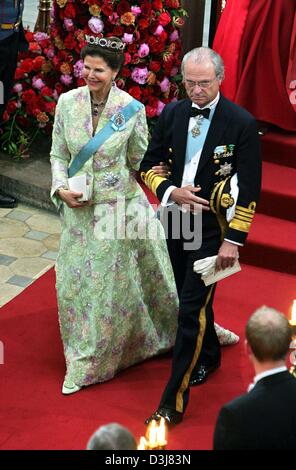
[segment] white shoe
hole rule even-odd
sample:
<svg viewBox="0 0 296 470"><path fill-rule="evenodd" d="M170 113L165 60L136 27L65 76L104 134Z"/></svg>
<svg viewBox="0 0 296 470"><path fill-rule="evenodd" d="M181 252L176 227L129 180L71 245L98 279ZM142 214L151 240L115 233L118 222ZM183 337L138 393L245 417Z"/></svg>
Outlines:
<svg viewBox="0 0 296 470"><path fill-rule="evenodd" d="M225 329L216 323L214 323L215 329L221 346L232 345L233 345L239 342L239 336L227 329Z"/></svg>
<svg viewBox="0 0 296 470"><path fill-rule="evenodd" d="M80 390L82 387L75 384L74 382L68 381L65 380L63 384L62 390L62 394L66 395L74 393Z"/></svg>

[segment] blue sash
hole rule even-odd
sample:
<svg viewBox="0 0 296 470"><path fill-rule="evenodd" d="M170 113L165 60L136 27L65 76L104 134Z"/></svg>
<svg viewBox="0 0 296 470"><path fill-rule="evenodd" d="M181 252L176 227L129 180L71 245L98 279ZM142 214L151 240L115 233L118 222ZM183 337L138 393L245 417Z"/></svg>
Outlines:
<svg viewBox="0 0 296 470"><path fill-rule="evenodd" d="M120 111L113 115L105 126L83 146L79 152L74 158L68 170L68 176L71 177L75 175L83 166L86 162L99 148L115 131L121 131L125 129L125 123L137 112L143 107L143 104L138 101L134 99Z"/></svg>

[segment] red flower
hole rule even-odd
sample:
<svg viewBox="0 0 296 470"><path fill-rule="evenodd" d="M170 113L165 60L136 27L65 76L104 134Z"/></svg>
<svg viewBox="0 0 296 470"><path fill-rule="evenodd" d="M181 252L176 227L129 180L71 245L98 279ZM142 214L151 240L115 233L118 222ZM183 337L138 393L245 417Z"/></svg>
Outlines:
<svg viewBox="0 0 296 470"><path fill-rule="evenodd" d="M40 93L43 97L44 96L52 97L52 91L48 86L44 86L46 87L43 87Z"/></svg>
<svg viewBox="0 0 296 470"><path fill-rule="evenodd" d="M158 20L160 24L160 25L165 26L171 22L171 17L167 12L163 12L159 15Z"/></svg>
<svg viewBox="0 0 296 470"><path fill-rule="evenodd" d="M42 66L45 61L45 57L43 56L39 56L35 58L32 64L32 69L37 72L40 71L40 70Z"/></svg>
<svg viewBox="0 0 296 470"><path fill-rule="evenodd" d="M121 16L125 13L131 11L131 7L128 1L124 0L123 0L121 1L120 1L117 7L117 13L120 17Z"/></svg>
<svg viewBox="0 0 296 470"><path fill-rule="evenodd" d="M125 56L124 65L126 65L130 63L131 61L131 54L127 52L123 55Z"/></svg>
<svg viewBox="0 0 296 470"><path fill-rule="evenodd" d="M148 118L152 118L156 116L157 114L157 107L153 107L149 105L146 105L146 114Z"/></svg>
<svg viewBox="0 0 296 470"><path fill-rule="evenodd" d="M149 16L151 14L152 6L150 2L146 1L141 5L142 14L145 15Z"/></svg>
<svg viewBox="0 0 296 470"><path fill-rule="evenodd" d="M45 103L45 111L48 113L53 115L56 107L56 102L54 101L49 102Z"/></svg>
<svg viewBox="0 0 296 470"><path fill-rule="evenodd" d="M41 48L38 43L34 42L30 42L29 45L29 51L33 52L34 53L39 53L41 52Z"/></svg>
<svg viewBox="0 0 296 470"><path fill-rule="evenodd" d="M17 68L15 74L14 78L17 80L19 80L25 77L25 73L24 70L20 69L22 68Z"/></svg>
<svg viewBox="0 0 296 470"><path fill-rule="evenodd" d="M124 32L123 28L122 27L118 25L119 26L115 26L112 32L113 34L111 35L118 37L119 37L123 36Z"/></svg>
<svg viewBox="0 0 296 470"><path fill-rule="evenodd" d="M161 10L163 8L163 4L162 0L154 0L153 3L153 7L156 9Z"/></svg>
<svg viewBox="0 0 296 470"><path fill-rule="evenodd" d="M180 6L180 1L178 0L165 0L165 3L168 8L179 8Z"/></svg>
<svg viewBox="0 0 296 470"><path fill-rule="evenodd" d="M140 19L138 25L139 23L139 28L143 30L143 29L147 29L149 26L150 22L148 18L143 18L145 19Z"/></svg>
<svg viewBox="0 0 296 470"><path fill-rule="evenodd" d="M23 101L26 103L28 103L36 98L36 96L35 92L31 89L24 91L21 96Z"/></svg>
<svg viewBox="0 0 296 470"><path fill-rule="evenodd" d="M17 104L16 101L12 100L10 100L7 105L6 108L7 113L10 114L14 113L15 112L17 108Z"/></svg>
<svg viewBox="0 0 296 470"><path fill-rule="evenodd" d="M136 99L139 100L141 99L141 90L139 86L134 86L129 88L128 93Z"/></svg>
<svg viewBox="0 0 296 470"><path fill-rule="evenodd" d="M76 11L74 5L68 2L64 10L64 14L65 18L75 18L76 14Z"/></svg>
<svg viewBox="0 0 296 470"><path fill-rule="evenodd" d="M156 73L160 71L161 67L161 66L160 62L156 61L151 61L149 65L149 69L154 72Z"/></svg>
<svg viewBox="0 0 296 470"><path fill-rule="evenodd" d="M102 12L107 16L111 16L113 12L113 7L109 3L105 2L101 7Z"/></svg>
<svg viewBox="0 0 296 470"><path fill-rule="evenodd" d="M130 77L131 73L131 71L128 67L124 66L121 70L121 71L120 75L125 78Z"/></svg>
<svg viewBox="0 0 296 470"><path fill-rule="evenodd" d="M76 44L77 44L75 39L73 35L72 34L68 34L64 42L64 44L66 48L71 50L75 48Z"/></svg>
<svg viewBox="0 0 296 470"><path fill-rule="evenodd" d="M27 73L31 71L32 69L33 60L28 58L29 59L25 59L21 62L20 67L24 72L28 72Z"/></svg>

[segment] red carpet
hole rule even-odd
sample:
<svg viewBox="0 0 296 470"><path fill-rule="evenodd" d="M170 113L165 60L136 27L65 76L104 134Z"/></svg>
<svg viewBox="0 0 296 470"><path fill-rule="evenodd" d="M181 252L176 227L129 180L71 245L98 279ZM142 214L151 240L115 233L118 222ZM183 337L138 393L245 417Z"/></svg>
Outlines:
<svg viewBox="0 0 296 470"><path fill-rule="evenodd" d="M58 326L54 284L54 273L52 269L1 310L0 337L5 349L4 365L0 365L1 376L0 405L0 449L83 449L90 434L101 424L116 421L128 426L138 439L145 431L143 421L156 407L169 371L170 361L168 357L157 358L135 366L121 373L114 379L106 383L89 387L71 396L62 396L61 389L64 373L64 361ZM244 353L243 338L238 345L224 348L222 367L212 375L206 384L192 390L190 403L183 423L170 432L168 449L210 449L214 424L220 406L237 395L244 392L251 378L251 368ZM216 304L216 317L224 326L232 328L242 336L245 323L251 312L263 303L273 306L287 313L295 296L295 277L248 266L244 266L242 272L221 282L217 289Z"/></svg>
<svg viewBox="0 0 296 470"><path fill-rule="evenodd" d="M254 220L252 224L247 244L241 252L241 260L246 263L277 271L296 274L296 188L295 184L296 176L296 135L278 129L269 131L262 138L263 163L262 180L262 192Z"/></svg>

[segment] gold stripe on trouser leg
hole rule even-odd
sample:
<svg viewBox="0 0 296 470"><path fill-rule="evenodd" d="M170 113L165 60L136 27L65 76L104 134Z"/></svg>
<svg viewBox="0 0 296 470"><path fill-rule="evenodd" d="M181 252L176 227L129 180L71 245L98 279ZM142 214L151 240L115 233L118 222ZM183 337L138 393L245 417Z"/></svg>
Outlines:
<svg viewBox="0 0 296 470"><path fill-rule="evenodd" d="M210 290L206 299L205 305L200 309L199 319L200 327L193 358L189 367L184 376L180 387L177 393L176 398L176 411L183 413L183 396L184 392L188 387L191 374L194 367L197 362L201 349L206 327L206 308L211 298L212 292L215 284L211 286Z"/></svg>

